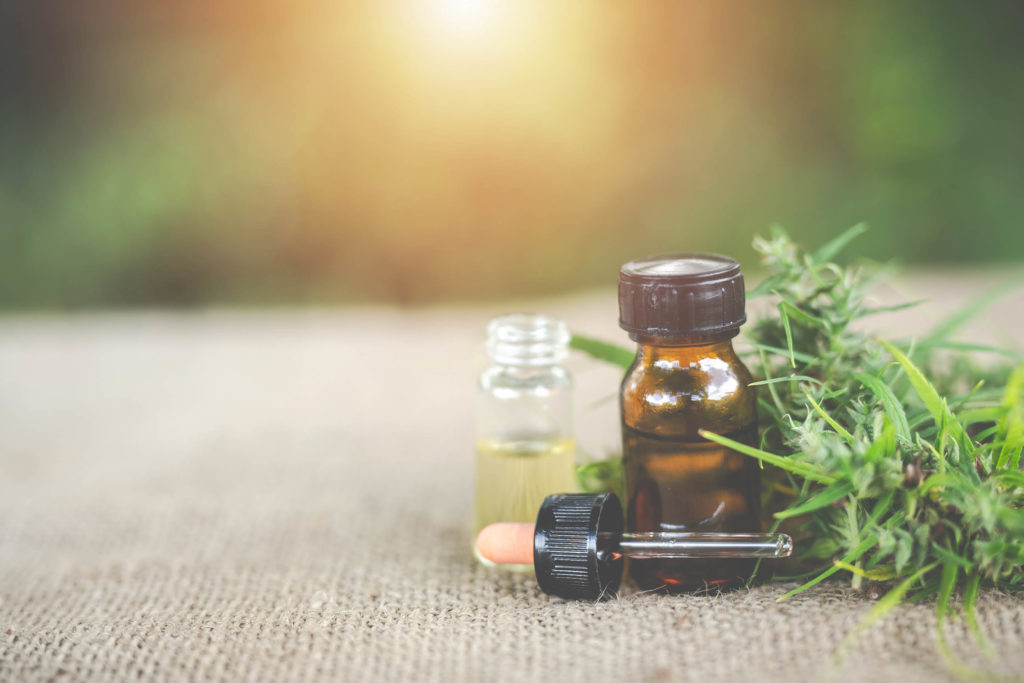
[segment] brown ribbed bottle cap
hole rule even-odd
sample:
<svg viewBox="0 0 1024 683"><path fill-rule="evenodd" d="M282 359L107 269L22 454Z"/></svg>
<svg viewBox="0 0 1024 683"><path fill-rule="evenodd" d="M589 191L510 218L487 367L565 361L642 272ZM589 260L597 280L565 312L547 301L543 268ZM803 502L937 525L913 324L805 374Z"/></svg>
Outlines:
<svg viewBox="0 0 1024 683"><path fill-rule="evenodd" d="M620 326L632 336L640 335L663 337L704 337L736 332L746 320L744 279L738 262L731 258L713 254L668 254L648 257L628 262L620 268L618 292L619 296Z"/></svg>

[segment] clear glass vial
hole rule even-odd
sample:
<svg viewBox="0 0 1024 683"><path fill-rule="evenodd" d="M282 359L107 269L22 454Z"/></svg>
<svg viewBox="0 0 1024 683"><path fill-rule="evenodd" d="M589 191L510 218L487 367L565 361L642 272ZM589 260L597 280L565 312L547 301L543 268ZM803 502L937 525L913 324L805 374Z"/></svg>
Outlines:
<svg viewBox="0 0 1024 683"><path fill-rule="evenodd" d="M495 318L487 326L487 347L492 363L480 376L478 387L476 438L476 513L474 538L481 529L495 522L532 522L547 495L576 491L575 458L572 425L572 378L560 363L567 356L570 333L562 321L544 315L516 314ZM503 568L532 570L532 565L502 565ZM479 562L489 566L495 565L476 552Z"/></svg>

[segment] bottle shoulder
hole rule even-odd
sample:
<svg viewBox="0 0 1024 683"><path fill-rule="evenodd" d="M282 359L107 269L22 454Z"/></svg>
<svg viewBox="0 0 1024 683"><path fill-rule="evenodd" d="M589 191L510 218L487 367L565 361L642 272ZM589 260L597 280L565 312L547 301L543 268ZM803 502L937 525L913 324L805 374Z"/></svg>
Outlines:
<svg viewBox="0 0 1024 683"><path fill-rule="evenodd" d="M749 370L734 354L682 355L675 357L666 354L655 358L640 358L627 372L621 387L621 405L623 421L627 426L657 434L681 434L694 435L701 429L730 433L748 427L756 421L756 389L749 386L752 380Z"/></svg>
<svg viewBox="0 0 1024 683"><path fill-rule="evenodd" d="M650 391L681 391L702 390L711 399L728 394L750 391L751 373L738 357L723 357L716 354L701 357L681 358L660 358L650 362L644 362L639 358L627 371L622 383L623 394Z"/></svg>

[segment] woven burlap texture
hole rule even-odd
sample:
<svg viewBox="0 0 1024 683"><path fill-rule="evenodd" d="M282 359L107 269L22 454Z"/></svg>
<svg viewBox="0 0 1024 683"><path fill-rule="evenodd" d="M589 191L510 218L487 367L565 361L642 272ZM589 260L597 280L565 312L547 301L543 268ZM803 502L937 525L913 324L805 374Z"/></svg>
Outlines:
<svg viewBox="0 0 1024 683"><path fill-rule="evenodd" d="M434 681L755 680L953 680L937 652L932 604L903 605L836 658L837 646L874 604L849 589L832 584L778 604L786 586L771 585L714 597L674 597L626 592L617 600L596 604L566 602L540 594L530 576L495 573L478 566L470 556L473 367L485 315L478 311L409 313L370 310L356 313L148 315L10 318L0 324L0 680L269 680ZM1010 675L1024 673L1024 601L1012 594L984 593L978 617L997 654L989 660L970 644L962 619L947 629L953 651L969 665Z"/></svg>

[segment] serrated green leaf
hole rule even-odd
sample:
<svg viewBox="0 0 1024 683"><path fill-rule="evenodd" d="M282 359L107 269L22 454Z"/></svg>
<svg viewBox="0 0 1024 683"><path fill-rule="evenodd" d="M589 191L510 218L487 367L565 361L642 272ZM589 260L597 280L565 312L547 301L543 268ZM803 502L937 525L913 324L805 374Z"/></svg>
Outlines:
<svg viewBox="0 0 1024 683"><path fill-rule="evenodd" d="M752 299L772 293L772 292L777 286L785 281L785 278L782 274L765 279L756 287L747 294L747 299Z"/></svg>
<svg viewBox="0 0 1024 683"><path fill-rule="evenodd" d="M830 261L857 237L865 233L868 229L866 223L859 223L849 228L842 233L825 244L814 253L812 259L815 264L822 264Z"/></svg>
<svg viewBox="0 0 1024 683"><path fill-rule="evenodd" d="M917 367L906 355L892 344L884 340L878 340L902 367L915 391L925 405L937 425L948 430L958 441L963 435L963 428L952 414L947 405L932 384L928 381Z"/></svg>
<svg viewBox="0 0 1024 683"><path fill-rule="evenodd" d="M937 544L932 544L932 551L946 564L953 564L968 570L971 566L970 562L956 553Z"/></svg>
<svg viewBox="0 0 1024 683"><path fill-rule="evenodd" d="M635 350L631 350L614 344L576 334L573 334L570 341L570 348L586 353L592 357L618 366L626 370L630 368L636 356Z"/></svg>
<svg viewBox="0 0 1024 683"><path fill-rule="evenodd" d="M788 356L790 352L788 349L745 340L742 343L755 349L769 352L777 355ZM803 363L812 363L816 358L812 355L800 352L793 349L793 357L797 360Z"/></svg>
<svg viewBox="0 0 1024 683"><path fill-rule="evenodd" d="M793 338L792 332L785 302L779 304L778 309L785 334L787 346L791 367L796 368L796 363L794 355Z"/></svg>
<svg viewBox="0 0 1024 683"><path fill-rule="evenodd" d="M1004 442L996 463L996 468L1001 469L1009 465L1013 470L1018 467L1024 445L1024 402L1024 365L1020 365L1011 374L1008 380L1001 405L1005 412L999 424L999 435Z"/></svg>
<svg viewBox="0 0 1024 683"><path fill-rule="evenodd" d="M870 570L866 570L851 564L838 560L834 560L834 565L840 568L863 578L874 581L886 581L898 578L897 574L894 567L890 566Z"/></svg>
<svg viewBox="0 0 1024 683"><path fill-rule="evenodd" d="M799 321L817 328L826 329L828 327L825 321L803 310L780 294L776 293L782 300L779 306L780 314L782 310L786 310L787 320L791 314L794 318Z"/></svg>
<svg viewBox="0 0 1024 683"><path fill-rule="evenodd" d="M940 622L944 620L948 615L950 606L950 600L960 566L954 562L945 562L943 565L938 598L937 603L937 617Z"/></svg>
<svg viewBox="0 0 1024 683"><path fill-rule="evenodd" d="M968 574L963 592L963 610L968 627L978 644L990 658L993 654L992 648L981 629L976 619L975 605L979 590L981 574L975 571Z"/></svg>
<svg viewBox="0 0 1024 683"><path fill-rule="evenodd" d="M839 434L849 441L853 442L853 436L835 420L807 393L806 398L812 406L828 423Z"/></svg>
<svg viewBox="0 0 1024 683"><path fill-rule="evenodd" d="M728 447L741 453L758 459L790 472L820 483L830 484L835 481L835 477L823 473L813 466L793 458L776 455L706 430L698 430L702 437Z"/></svg>
<svg viewBox="0 0 1024 683"><path fill-rule="evenodd" d="M780 520L802 515L832 504L850 494L854 490L851 483L843 481L838 481L821 491L803 504L775 513L774 517Z"/></svg>
<svg viewBox="0 0 1024 683"><path fill-rule="evenodd" d="M896 431L896 436L902 440L909 443L911 439L910 429L905 412L900 402L887 384L876 377L862 372L852 374L854 378L870 389L877 396Z"/></svg>
<svg viewBox="0 0 1024 683"><path fill-rule="evenodd" d="M819 385L823 384L821 380L805 375L787 375L764 380L753 382L747 385L752 387L772 384L784 382L805 381L811 382Z"/></svg>
<svg viewBox="0 0 1024 683"><path fill-rule="evenodd" d="M881 313L895 312L915 307L925 303L929 302L929 299L921 299L888 306L875 307L863 310L860 317L864 317Z"/></svg>
<svg viewBox="0 0 1024 683"><path fill-rule="evenodd" d="M1001 420L1007 410L1000 406L989 406L987 407L975 408L964 410L958 413L958 418L962 425L967 426L973 424L985 422L995 422ZM984 439L981 432L974 437L977 439ZM997 427L992 429L999 429Z"/></svg>
<svg viewBox="0 0 1024 683"><path fill-rule="evenodd" d="M809 581L777 598L777 602L787 599L819 583L839 571L840 567L834 565ZM843 563L850 564L854 562L877 543L877 539L874 535L871 535L861 540L860 543L841 560Z"/></svg>
<svg viewBox="0 0 1024 683"><path fill-rule="evenodd" d="M1007 470L1002 471L994 471L989 477L1005 485L1024 488L1024 472Z"/></svg>

